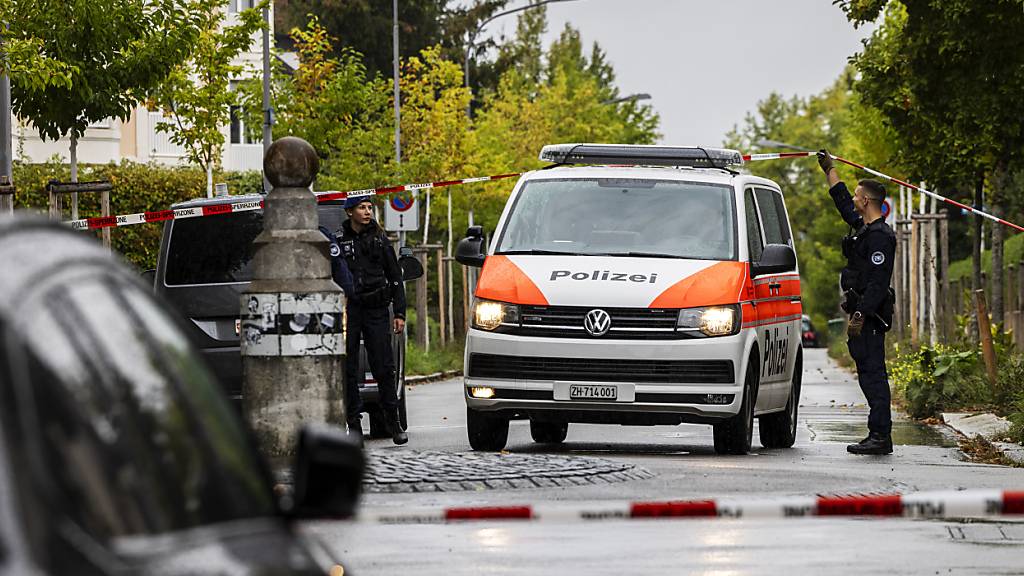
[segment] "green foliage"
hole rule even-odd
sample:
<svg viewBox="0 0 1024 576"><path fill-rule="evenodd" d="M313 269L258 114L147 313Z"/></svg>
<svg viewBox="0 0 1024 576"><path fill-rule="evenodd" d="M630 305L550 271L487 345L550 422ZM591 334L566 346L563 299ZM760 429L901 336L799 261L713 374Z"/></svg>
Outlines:
<svg viewBox="0 0 1024 576"><path fill-rule="evenodd" d="M161 121L156 126L157 131L169 133L171 141L185 149L189 160L205 171L219 163L225 139L221 128L230 122L231 107L236 103L237 97L230 89L230 81L245 74L245 66L233 63L238 56L249 49L254 33L264 26L261 11L265 3L237 14L240 23L230 26L224 24L224 14L228 4L228 0L198 0L193 9L197 17L201 18L201 32L190 58L174 67L152 94L151 104L159 108L170 121Z"/></svg>
<svg viewBox="0 0 1024 576"><path fill-rule="evenodd" d="M111 197L112 214L136 213L166 209L174 203L205 196L205 174L194 168L170 168L126 162L120 164L86 165L81 167L82 180L109 180L114 187ZM44 185L51 179L68 180L70 167L55 161L47 164L14 164L13 178L17 185L16 208L46 212L48 200ZM142 270L156 267L162 226L149 224L116 228L111 231L112 245L125 259ZM218 175L218 181L227 182L232 193L238 194L256 191L262 187L262 177L258 172ZM99 194L82 194L80 198L80 207L83 217L100 216ZM100 234L83 230L82 234Z"/></svg>
<svg viewBox="0 0 1024 576"><path fill-rule="evenodd" d="M987 384L979 369L979 353L975 350L959 350L939 344L933 347L923 346L918 350L899 354L888 366L890 381L897 396L903 399L908 413L914 418L924 418L954 407L960 408L983 405L990 399Z"/></svg>
<svg viewBox="0 0 1024 576"><path fill-rule="evenodd" d="M748 115L743 124L728 135L725 146L756 152L762 140L773 140L813 149L827 148L839 155L852 158L885 171L893 168L887 161L886 132L873 111L865 106L852 91L853 77L849 69L830 87L820 94L806 98L786 98L774 93L758 103L757 113ZM841 253L841 239L848 231L828 194L828 186L814 159L796 161L751 163L748 168L754 174L768 178L780 184L784 192L801 268L804 309L816 325L825 326L828 319L838 315L837 277L845 261ZM849 183L866 176L838 165L840 172Z"/></svg>
<svg viewBox="0 0 1024 576"><path fill-rule="evenodd" d="M3 10L10 26L10 36L17 39L22 51L31 45L39 55L28 69L16 70L12 85L12 108L17 116L31 121L44 139L57 139L68 134L75 138L83 134L88 124L113 117L127 120L132 110L148 91L165 78L173 66L186 59L200 33L201 20L192 8L201 0L6 0ZM53 81L38 80L47 69L56 72Z"/></svg>
<svg viewBox="0 0 1024 576"><path fill-rule="evenodd" d="M1003 264L1005 268L1011 265L1019 266L1024 258L1024 234L1018 234L1007 240L1004 244L1004 255ZM972 271L972 263L970 258L966 258L950 263L949 276L951 280L955 279L970 278ZM991 251L987 250L982 255L982 270L987 273L991 274Z"/></svg>

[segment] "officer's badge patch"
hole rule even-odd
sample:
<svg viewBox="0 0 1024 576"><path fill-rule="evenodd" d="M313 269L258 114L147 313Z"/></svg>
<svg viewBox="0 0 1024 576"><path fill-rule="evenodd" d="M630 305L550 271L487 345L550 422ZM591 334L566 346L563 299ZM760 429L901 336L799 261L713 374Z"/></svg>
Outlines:
<svg viewBox="0 0 1024 576"><path fill-rule="evenodd" d="M882 265L885 261L885 255L880 251L876 251L871 255L871 259L872 263L876 265Z"/></svg>
<svg viewBox="0 0 1024 576"><path fill-rule="evenodd" d="M330 246L330 256L333 257L337 257L341 255L341 250L339 246L335 243L331 243Z"/></svg>

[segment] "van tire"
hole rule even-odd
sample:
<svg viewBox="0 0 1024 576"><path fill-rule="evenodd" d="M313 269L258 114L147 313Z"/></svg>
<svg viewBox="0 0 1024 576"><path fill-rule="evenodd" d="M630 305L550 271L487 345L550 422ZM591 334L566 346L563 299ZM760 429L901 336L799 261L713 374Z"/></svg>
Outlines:
<svg viewBox="0 0 1024 576"><path fill-rule="evenodd" d="M716 453L721 454L744 455L750 452L752 442L754 405L756 401L759 375L757 357L753 355L748 362L747 372L744 380L743 399L738 413L720 423L713 425L714 445Z"/></svg>
<svg viewBox="0 0 1024 576"><path fill-rule="evenodd" d="M509 429L509 420L499 415L476 410L467 407L467 432L470 445L473 450L493 452L503 450L507 442Z"/></svg>
<svg viewBox="0 0 1024 576"><path fill-rule="evenodd" d="M781 412L760 416L759 421L760 443L766 448L789 448L794 445L796 438L799 401L802 382L802 347L798 351L794 370L789 398L785 409Z"/></svg>
<svg viewBox="0 0 1024 576"><path fill-rule="evenodd" d="M568 422L545 422L530 419L530 428L531 436L535 442L546 444L556 444L564 442L567 436L568 426Z"/></svg>

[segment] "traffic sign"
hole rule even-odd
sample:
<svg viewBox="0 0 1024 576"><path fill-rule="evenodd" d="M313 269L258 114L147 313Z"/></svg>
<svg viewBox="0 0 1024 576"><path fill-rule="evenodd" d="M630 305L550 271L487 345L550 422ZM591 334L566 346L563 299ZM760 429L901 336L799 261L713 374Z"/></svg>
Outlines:
<svg viewBox="0 0 1024 576"><path fill-rule="evenodd" d="M411 231L419 229L418 200L413 192L407 191L391 195L385 207L385 216L384 223L386 231Z"/></svg>
<svg viewBox="0 0 1024 576"><path fill-rule="evenodd" d="M885 222L895 229L895 217L892 200L891 198L886 198L883 202L881 207L882 217Z"/></svg>

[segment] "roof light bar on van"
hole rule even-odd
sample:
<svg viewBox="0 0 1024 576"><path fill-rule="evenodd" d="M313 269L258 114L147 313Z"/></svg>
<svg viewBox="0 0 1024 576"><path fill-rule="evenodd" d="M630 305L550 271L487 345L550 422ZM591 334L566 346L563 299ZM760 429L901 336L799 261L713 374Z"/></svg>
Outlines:
<svg viewBox="0 0 1024 576"><path fill-rule="evenodd" d="M743 164L743 155L738 151L728 149L687 146L635 145L577 143L549 145L544 146L539 156L539 160L560 164L605 164L719 168Z"/></svg>

